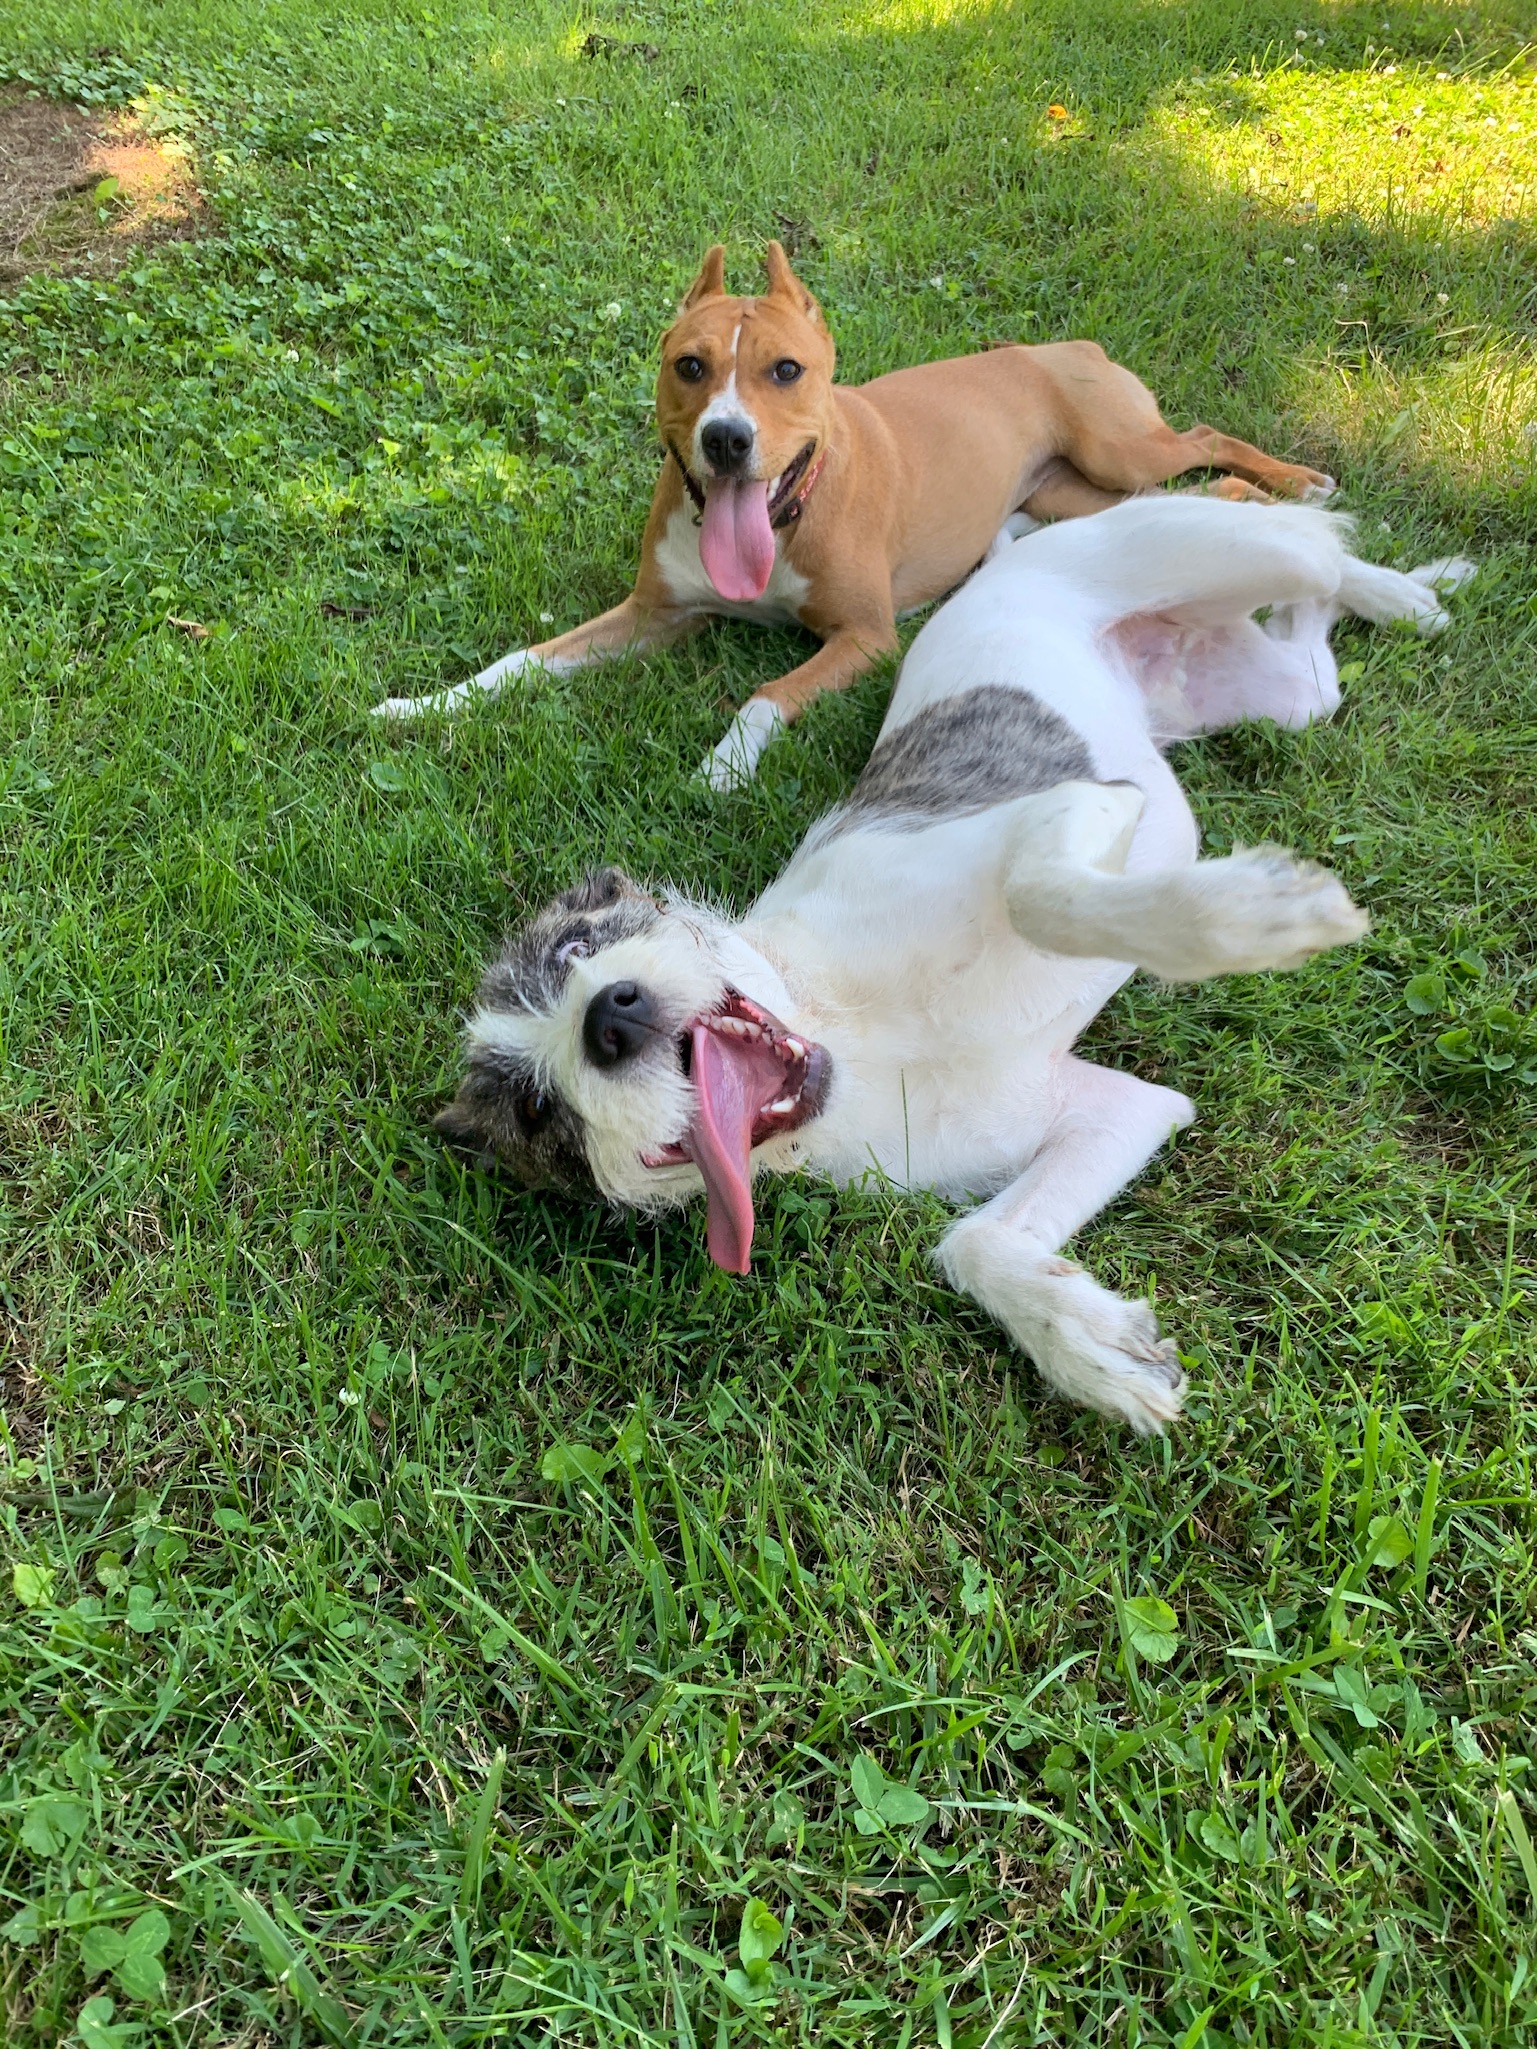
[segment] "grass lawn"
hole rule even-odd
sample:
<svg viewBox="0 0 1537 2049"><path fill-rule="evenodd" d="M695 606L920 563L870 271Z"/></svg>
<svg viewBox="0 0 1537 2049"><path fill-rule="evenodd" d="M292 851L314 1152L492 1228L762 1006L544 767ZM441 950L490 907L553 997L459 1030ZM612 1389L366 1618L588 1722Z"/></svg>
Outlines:
<svg viewBox="0 0 1537 2049"><path fill-rule="evenodd" d="M109 275L15 274L0 289L0 1524L0 2036L20 2045L657 2045L1518 2045L1537 2024L1532 1166L1537 708L1537 108L1530 0L1029 0L709 0L479 7L474 0L0 0L0 74L184 145L210 206L202 239L144 248ZM1187 1089L1203 1117L1077 1245L1107 1285L1155 1294L1195 1388L1186 1426L1152 1446L1044 1397L1028 1365L928 1268L937 1203L788 1186L766 1199L751 1279L711 1268L698 1213L654 1225L568 1210L461 1171L426 1129L457 1073L456 1019L502 926L601 857L744 902L860 768L891 684L889 667L776 744L753 791L713 799L690 778L734 702L799 655L798 638L723 626L669 656L523 690L452 725L383 730L365 712L587 616L625 591L658 458L647 411L655 337L708 241L723 235L744 284L772 234L793 245L856 378L998 339L1091 335L1150 381L1177 427L1199 418L1337 473L1375 560L1470 552L1483 566L1444 641L1344 630L1346 708L1311 735L1227 734L1181 754L1210 847L1273 836L1334 864L1376 919L1371 939L1298 975L1125 992L1091 1035L1096 1056Z"/></svg>

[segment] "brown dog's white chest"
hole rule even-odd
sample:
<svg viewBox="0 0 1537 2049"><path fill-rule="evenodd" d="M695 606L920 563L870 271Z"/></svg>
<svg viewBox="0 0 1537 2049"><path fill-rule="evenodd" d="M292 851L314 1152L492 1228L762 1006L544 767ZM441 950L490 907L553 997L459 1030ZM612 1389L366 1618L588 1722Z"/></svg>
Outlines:
<svg viewBox="0 0 1537 2049"><path fill-rule="evenodd" d="M757 599L734 601L722 598L709 580L699 554L699 528L686 502L674 509L656 549L654 566L673 603L686 610L744 618L770 624L798 624L811 582L786 560L782 541L777 545L774 565L767 586Z"/></svg>

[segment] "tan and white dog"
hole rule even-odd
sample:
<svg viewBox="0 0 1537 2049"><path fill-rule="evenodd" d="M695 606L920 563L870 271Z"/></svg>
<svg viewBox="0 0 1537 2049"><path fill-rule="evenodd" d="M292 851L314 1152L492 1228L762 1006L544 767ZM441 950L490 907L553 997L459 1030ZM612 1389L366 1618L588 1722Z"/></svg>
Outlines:
<svg viewBox="0 0 1537 2049"><path fill-rule="evenodd" d="M745 919L642 891L612 868L564 895L515 935L485 975L468 1029L469 1073L438 1125L451 1141L528 1179L652 1210L706 1194L710 1256L731 1272L748 1267L755 1174L803 1169L846 1183L874 1168L899 1184L985 1200L951 1227L938 1252L944 1273L993 1313L1058 1391L1150 1432L1178 1416L1185 1379L1147 1304L1113 1296L1058 1251L1194 1113L1184 1095L1076 1057L1073 1042L1137 965L1172 981L1290 966L1362 933L1367 922L1335 878L1272 847L1198 861L1196 823L1160 744L1256 717L1297 728L1332 712L1340 695L1328 634L1342 612L1438 631L1447 621L1435 590L1471 573L1458 562L1401 574L1350 557L1346 522L1319 511L1157 494L1007 546L928 622L909 652L870 764L844 804L820 822Z"/></svg>
<svg viewBox="0 0 1537 2049"><path fill-rule="evenodd" d="M835 347L820 308L776 241L769 243L766 295L740 298L725 291L723 247L712 247L662 344L655 417L668 454L652 500L635 588L623 602L580 627L502 658L467 682L424 698L387 700L377 713L399 718L452 709L532 668L561 673L613 655L669 644L717 614L804 625L824 643L810 660L753 693L704 767L721 788L752 775L764 746L822 691L842 689L898 644L896 618L949 592L979 563L1011 513L1047 520L1097 511L1197 467L1228 472L1218 496L1326 497L1334 485L1323 473L1281 461L1202 424L1179 434L1166 425L1149 390L1090 341L1011 346L898 371L854 389L834 384Z"/></svg>

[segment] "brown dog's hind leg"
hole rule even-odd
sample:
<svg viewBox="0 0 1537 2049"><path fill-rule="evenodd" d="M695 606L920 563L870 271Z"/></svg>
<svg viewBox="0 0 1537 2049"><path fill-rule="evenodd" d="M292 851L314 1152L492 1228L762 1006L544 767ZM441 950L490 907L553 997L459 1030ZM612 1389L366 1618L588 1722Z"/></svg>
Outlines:
<svg viewBox="0 0 1537 2049"><path fill-rule="evenodd" d="M1334 480L1322 472L1274 459L1255 447L1202 425L1178 434L1160 421L1150 429L1138 420L1136 437L1119 437L1103 417L1092 430L1080 430L1066 450L1069 460L1094 485L1124 493L1151 488L1199 467L1222 471L1272 496L1308 501L1328 498L1335 488Z"/></svg>
<svg viewBox="0 0 1537 2049"><path fill-rule="evenodd" d="M1089 515L1122 502L1127 492L1106 489L1090 481L1065 458L1056 458L1019 509L1036 520L1051 520Z"/></svg>
<svg viewBox="0 0 1537 2049"><path fill-rule="evenodd" d="M1319 502L1333 494L1336 481L1325 473L1274 458L1254 446L1201 424L1180 435L1165 428L1170 453L1175 455L1178 467L1167 474L1174 475L1191 468L1202 467L1225 471L1273 496Z"/></svg>
<svg viewBox="0 0 1537 2049"><path fill-rule="evenodd" d="M1154 487L1195 468L1224 471L1275 496L1307 500L1328 497L1335 481L1320 471L1276 459L1258 448L1202 424L1180 433L1167 426L1146 386L1128 370L1109 361L1097 345L1079 342L1049 345L1034 352L1039 369L1048 369L1055 392L1059 456L1091 486L1122 495ZM1073 504L1072 511L1102 509L1098 504Z"/></svg>
<svg viewBox="0 0 1537 2049"><path fill-rule="evenodd" d="M1188 492L1197 495L1205 495L1231 502L1274 503L1274 499L1271 494L1232 475L1220 475L1207 484L1187 487Z"/></svg>

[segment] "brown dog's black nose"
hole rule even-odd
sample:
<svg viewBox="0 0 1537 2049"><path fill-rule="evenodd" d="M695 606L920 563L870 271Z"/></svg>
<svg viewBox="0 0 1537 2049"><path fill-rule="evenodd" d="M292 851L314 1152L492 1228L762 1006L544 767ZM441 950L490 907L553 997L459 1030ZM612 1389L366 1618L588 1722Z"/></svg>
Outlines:
<svg viewBox="0 0 1537 2049"><path fill-rule="evenodd" d="M703 428L700 438L702 452L715 471L722 476L738 472L744 468L752 452L754 435L751 423L741 419L720 419L710 422Z"/></svg>
<svg viewBox="0 0 1537 2049"><path fill-rule="evenodd" d="M588 1059L598 1067L614 1067L637 1054L655 1029L655 1009L649 996L633 980L610 984L590 1001L583 1021L583 1043Z"/></svg>

